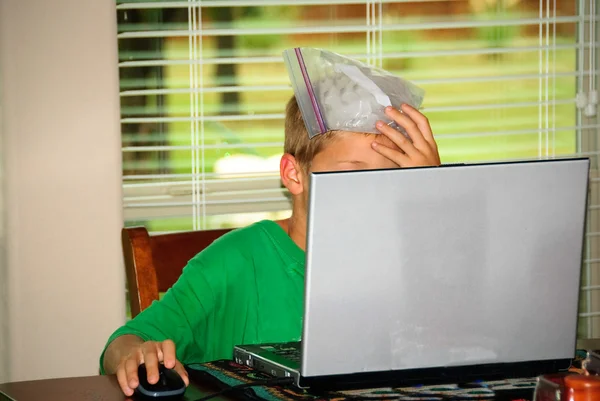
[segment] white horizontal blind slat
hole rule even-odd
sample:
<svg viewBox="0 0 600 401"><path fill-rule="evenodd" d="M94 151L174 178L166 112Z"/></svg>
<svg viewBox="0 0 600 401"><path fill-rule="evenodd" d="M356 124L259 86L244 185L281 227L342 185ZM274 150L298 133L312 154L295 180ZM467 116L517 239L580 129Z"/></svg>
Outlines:
<svg viewBox="0 0 600 401"><path fill-rule="evenodd" d="M147 9L187 8L191 7L195 8L202 7L250 7L257 6L261 7L276 6L298 6L321 5L342 5L365 4L365 0L203 0L200 2L187 2L183 1L161 2L123 2L117 5L117 10ZM420 2L424 3L438 1L436 0L382 0L382 4L409 3ZM452 2L457 0L448 0Z"/></svg>
<svg viewBox="0 0 600 401"><path fill-rule="evenodd" d="M536 74L520 74L504 75L482 76L459 77L451 78L417 79L411 81L417 85L450 84L487 82L508 81L513 80L518 81L541 78L549 78L572 77L581 78L592 75L600 70L594 71L585 71L581 73L576 71L570 72L560 72ZM160 89L138 90L127 90L119 92L122 97L129 96L158 95L178 94L201 93L249 92L282 91L287 91L291 90L291 85L287 85L241 86L213 87L193 88Z"/></svg>
<svg viewBox="0 0 600 401"><path fill-rule="evenodd" d="M546 129L514 130L504 130L485 132L460 133L456 134L439 132L436 135L437 139L441 141L454 138L497 136L504 136L530 134L535 134L547 132L554 133L552 132L570 131L574 132L579 129L586 130L589 135L596 135L592 130L600 129L600 124L593 124L591 125L568 126L562 127L559 126ZM130 146L122 147L122 152L150 152L163 151L186 150L191 150L195 147L189 146L174 146L162 145L160 146ZM267 143L235 144L204 145L204 149L226 149L245 148L251 146L254 148L283 148L283 142L271 142ZM196 149L201 148L197 146Z"/></svg>
<svg viewBox="0 0 600 401"><path fill-rule="evenodd" d="M592 45L588 42L579 44L559 44L555 46L530 46L524 47L490 48L460 49L423 51L387 52L382 55L382 59L399 59L408 58L475 55L503 54L555 50L576 50L582 48L587 49ZM119 63L119 67L125 68L130 67L144 67L197 64L211 65L218 64L241 64L282 63L282 58L279 56L261 57L238 57L206 58L195 60L184 59L178 60L158 60L126 61ZM345 54L348 56L361 60L365 60L369 57L364 54ZM596 43L594 46L599 49L600 44Z"/></svg>
<svg viewBox="0 0 600 401"><path fill-rule="evenodd" d="M121 123L164 122L178 122L201 121L209 122L226 121L240 121L263 120L282 120L286 116L283 114L255 114L251 115L231 115L195 117L167 117L145 118L125 118L121 119ZM532 107L540 105L544 106L546 105L551 106L565 104L575 104L575 99L561 99L547 102L519 102L499 104L467 105L431 107L422 109L422 113L461 111L477 111L491 109L506 109Z"/></svg>
<svg viewBox="0 0 600 401"><path fill-rule="evenodd" d="M586 71L582 72L560 72L536 74L485 75L481 76L457 77L448 77L424 79L415 79L411 81L418 85L451 84L465 83L488 82L535 79L540 77L545 78L551 78L571 77L582 78L592 75L594 71ZM284 84L280 85L264 85L260 86L252 85L242 85L222 87L216 86L208 86L200 88L184 88L162 89L134 90L125 90L120 92L121 97L130 96L157 95L177 94L202 93L248 92L281 91L286 91L291 90L291 84Z"/></svg>
<svg viewBox="0 0 600 401"><path fill-rule="evenodd" d="M266 28L231 28L187 30L141 31L119 33L118 39L186 37L190 35L207 37L214 36L268 35L313 34L327 33L331 34L342 33L364 33L376 30L384 32L443 29L474 28L505 26L503 27L534 25L549 23L573 23L580 22L581 18L568 16L552 18L528 18L509 20L492 20L488 21L474 20L428 22L418 23L392 24L383 25L379 28L360 25L334 26L288 27ZM586 21L592 19L588 17Z"/></svg>

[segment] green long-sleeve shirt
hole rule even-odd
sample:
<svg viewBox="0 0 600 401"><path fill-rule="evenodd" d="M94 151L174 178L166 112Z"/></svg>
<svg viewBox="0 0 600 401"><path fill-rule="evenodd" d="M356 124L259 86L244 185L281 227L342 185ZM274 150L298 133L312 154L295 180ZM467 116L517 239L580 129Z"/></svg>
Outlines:
<svg viewBox="0 0 600 401"><path fill-rule="evenodd" d="M203 251L190 260L179 279L160 301L156 301L148 308L114 332L108 340L107 345L118 336L132 334L146 340L161 341L167 339L173 340L177 349L177 358L184 364L231 358L234 345L264 342L298 341L301 337L304 284L304 253L276 222L265 220L224 235ZM102 371L104 351L99 359Z"/></svg>

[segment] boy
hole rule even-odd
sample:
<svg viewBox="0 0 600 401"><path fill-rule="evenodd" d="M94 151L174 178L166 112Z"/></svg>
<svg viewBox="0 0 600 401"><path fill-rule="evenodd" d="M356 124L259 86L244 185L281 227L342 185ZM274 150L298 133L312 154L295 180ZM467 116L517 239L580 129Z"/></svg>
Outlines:
<svg viewBox="0 0 600 401"><path fill-rule="evenodd" d="M402 111L388 108L385 113L407 131L410 141L398 131L380 122L377 127L381 135L346 132L330 132L309 139L296 99L292 97L286 108L284 153L280 163L280 179L292 195L292 216L283 221L262 221L223 236L189 262L178 281L165 295L161 301L156 302L114 333L109 339L100 360L102 373L115 374L125 395L130 396L139 383L137 373L138 365L145 362L149 383L158 381L158 365L160 361L168 368L174 368L188 385L189 380L183 364L230 358L235 345L252 343L296 341L300 339L304 289L304 255L306 240L309 172L374 169L438 165L440 161L436 143L427 119L415 109L407 105L402 106Z"/></svg>

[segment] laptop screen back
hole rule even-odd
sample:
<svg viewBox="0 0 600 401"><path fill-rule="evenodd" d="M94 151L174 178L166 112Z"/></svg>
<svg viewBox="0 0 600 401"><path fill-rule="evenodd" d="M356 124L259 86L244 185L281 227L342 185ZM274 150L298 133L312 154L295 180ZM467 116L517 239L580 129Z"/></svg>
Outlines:
<svg viewBox="0 0 600 401"><path fill-rule="evenodd" d="M572 159L425 168L312 174L308 226L306 295L301 372L305 377L381 371L535 361L572 358L575 349L581 262L586 210L589 160Z"/></svg>

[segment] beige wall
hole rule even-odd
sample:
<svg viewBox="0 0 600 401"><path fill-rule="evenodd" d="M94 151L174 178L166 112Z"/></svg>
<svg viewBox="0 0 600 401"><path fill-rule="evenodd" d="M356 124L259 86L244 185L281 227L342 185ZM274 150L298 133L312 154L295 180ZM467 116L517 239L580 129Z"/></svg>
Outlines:
<svg viewBox="0 0 600 401"><path fill-rule="evenodd" d="M99 353L109 333L124 320L123 278L119 233L122 224L120 179L121 165L119 123L116 27L114 1L48 0L0 0L0 103L2 107L2 163L5 167L6 215L6 273L7 294L0 294L11 301L6 313L0 317L8 327L7 346L0 357L2 361L10 361L8 380L20 380L96 374Z"/></svg>
<svg viewBox="0 0 600 401"><path fill-rule="evenodd" d="M3 121L2 118L2 88L0 85L0 382L8 380L8 368L9 364L8 355L8 322L7 315L8 309L7 282L7 269L5 255L5 233L4 226L5 222L4 203L4 162L2 144ZM2 66L0 64L0 72Z"/></svg>

